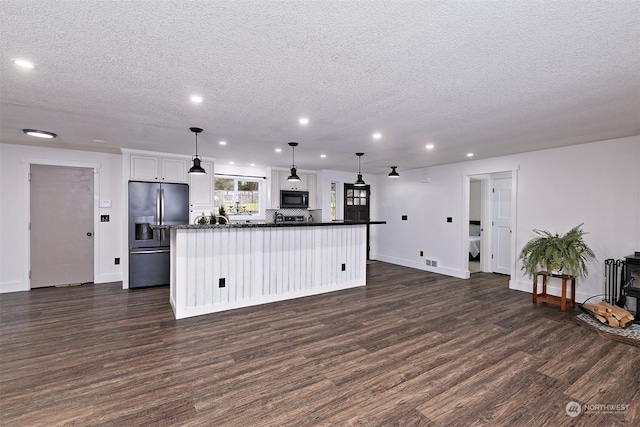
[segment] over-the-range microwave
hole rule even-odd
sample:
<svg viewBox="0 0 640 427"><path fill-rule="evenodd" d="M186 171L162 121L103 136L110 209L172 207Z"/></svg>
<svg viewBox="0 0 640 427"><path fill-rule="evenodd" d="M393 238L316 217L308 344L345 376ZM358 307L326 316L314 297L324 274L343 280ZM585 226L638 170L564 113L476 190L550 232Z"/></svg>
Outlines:
<svg viewBox="0 0 640 427"><path fill-rule="evenodd" d="M307 209L309 206L309 191L287 190L280 190L280 208L294 208Z"/></svg>

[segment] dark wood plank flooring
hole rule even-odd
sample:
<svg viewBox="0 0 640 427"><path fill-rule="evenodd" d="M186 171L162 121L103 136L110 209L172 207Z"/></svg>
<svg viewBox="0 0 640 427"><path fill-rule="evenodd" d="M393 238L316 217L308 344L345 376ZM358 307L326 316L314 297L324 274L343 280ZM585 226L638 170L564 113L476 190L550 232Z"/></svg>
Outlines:
<svg viewBox="0 0 640 427"><path fill-rule="evenodd" d="M314 426L318 425L399 426L592 426L640 426L640 349L596 334L572 319L577 312L562 313L556 305L532 305L530 294L509 290L507 276L479 273L462 280L379 262L367 265L368 287L175 321L169 304L167 287L125 291L119 283L43 289L0 296L0 426ZM619 413L592 411L571 419L564 410L571 400L584 404L617 404L630 406Z"/></svg>

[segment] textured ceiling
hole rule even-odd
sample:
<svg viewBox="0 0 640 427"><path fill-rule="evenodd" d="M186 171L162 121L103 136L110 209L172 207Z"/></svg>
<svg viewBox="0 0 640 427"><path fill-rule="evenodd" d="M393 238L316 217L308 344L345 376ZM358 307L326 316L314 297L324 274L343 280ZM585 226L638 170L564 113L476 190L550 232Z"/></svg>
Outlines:
<svg viewBox="0 0 640 427"><path fill-rule="evenodd" d="M199 137L199 153L228 163L290 167L291 153L286 141L299 141L295 162L299 169L332 169L350 171L358 167L355 152L363 151L362 171L379 174L395 164L401 170L468 160L465 153L474 152L476 159L640 134L640 1L630 1L339 1L113 1L5 0L0 3L1 142L119 153L119 147L193 155L195 138L188 128L195 125L205 130ZM22 128L36 128L58 133L56 140L40 140L23 135ZM37 64L34 70L19 69L11 61L23 57ZM191 94L201 94L205 101L197 106L188 100ZM296 122L303 114L311 120L305 128ZM374 130L383 133L381 141L370 138ZM436 145L430 152L424 148L428 142Z"/></svg>

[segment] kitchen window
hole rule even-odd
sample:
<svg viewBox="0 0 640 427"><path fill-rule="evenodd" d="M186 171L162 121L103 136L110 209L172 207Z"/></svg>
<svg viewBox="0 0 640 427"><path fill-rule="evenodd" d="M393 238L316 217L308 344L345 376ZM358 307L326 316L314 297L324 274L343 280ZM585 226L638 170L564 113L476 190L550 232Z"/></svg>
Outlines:
<svg viewBox="0 0 640 427"><path fill-rule="evenodd" d="M217 214L221 206L223 206L227 215L242 216L249 216L258 215L263 211L262 207L261 186L262 181L258 179L228 177L223 175L216 175L214 187L214 203L215 213Z"/></svg>

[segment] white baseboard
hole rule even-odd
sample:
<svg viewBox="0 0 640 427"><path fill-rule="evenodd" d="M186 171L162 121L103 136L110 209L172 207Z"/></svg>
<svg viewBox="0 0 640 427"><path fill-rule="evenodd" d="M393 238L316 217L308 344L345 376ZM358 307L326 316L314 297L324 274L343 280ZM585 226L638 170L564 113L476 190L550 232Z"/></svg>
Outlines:
<svg viewBox="0 0 640 427"><path fill-rule="evenodd" d="M378 255L374 258L381 261L403 266L422 270L458 278L465 279L470 278L469 270L460 270L442 266L436 267L427 266L427 265L420 262L385 256Z"/></svg>
<svg viewBox="0 0 640 427"><path fill-rule="evenodd" d="M364 287L366 283L359 281L354 281L335 285L326 286L319 288L301 290L284 294L276 294L260 297L256 297L246 300L241 300L225 303L221 303L211 304L194 307L176 307L176 303L172 292L170 295L170 303L174 312L176 319L180 319L209 314L235 309L265 304L292 299L316 295L358 287Z"/></svg>
<svg viewBox="0 0 640 427"><path fill-rule="evenodd" d="M0 283L0 293L6 293L15 292L28 291L30 290L29 285L19 281L17 282L10 282Z"/></svg>
<svg viewBox="0 0 640 427"><path fill-rule="evenodd" d="M102 274L94 277L94 283L98 284L101 283L118 282L122 281L123 274L120 272L116 273Z"/></svg>
<svg viewBox="0 0 640 427"><path fill-rule="evenodd" d="M0 283L0 293L20 292L25 291L30 291L30 284L19 281L14 282L10 282ZM101 283L117 282L122 281L122 273L113 273L100 275L94 277L94 283L98 284Z"/></svg>

